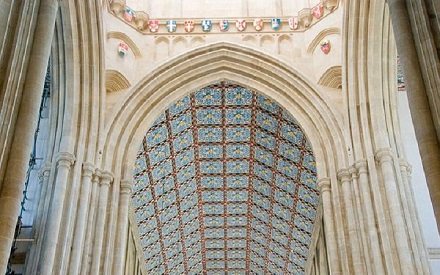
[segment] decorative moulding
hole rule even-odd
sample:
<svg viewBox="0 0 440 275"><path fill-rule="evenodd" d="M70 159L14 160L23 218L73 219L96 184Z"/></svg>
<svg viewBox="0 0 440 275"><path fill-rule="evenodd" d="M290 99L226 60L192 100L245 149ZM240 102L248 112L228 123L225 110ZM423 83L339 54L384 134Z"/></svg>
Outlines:
<svg viewBox="0 0 440 275"><path fill-rule="evenodd" d="M119 17L122 16L123 13L125 9L126 3L126 1L124 0L114 0L110 2L110 8L113 13Z"/></svg>
<svg viewBox="0 0 440 275"><path fill-rule="evenodd" d="M197 34L208 33L213 33L236 34L242 32L254 33L259 32L272 33L277 32L284 33L301 32L305 31L314 24L333 12L338 6L339 0L322 0L315 6L302 9L297 15L280 17L280 22L274 26L273 19L279 19L271 17L259 18L254 17L240 18L161 18L151 19L151 15L143 11L135 11L126 6L126 0L109 0L108 5L109 9L114 15L125 23L131 26L143 34L148 35L169 35L171 29L167 26L167 22L176 22L176 28L171 32L177 35L185 34L189 32L193 32ZM238 22L235 27L223 28L210 28L202 23L207 20L211 21L211 26L225 20L232 22ZM246 23L253 24L255 28L245 28ZM264 23L268 23L273 28L263 28ZM130 10L128 17L124 15Z"/></svg>
<svg viewBox="0 0 440 275"><path fill-rule="evenodd" d="M146 30L148 26L148 22L149 18L148 14L142 11L141 12L137 12L136 15L135 20L136 28L140 31Z"/></svg>
<svg viewBox="0 0 440 275"><path fill-rule="evenodd" d="M298 16L301 24L306 28L308 28L310 25L313 19L312 13L310 8L305 8L300 11Z"/></svg>
<svg viewBox="0 0 440 275"><path fill-rule="evenodd" d="M338 4L338 0L322 0L321 2L324 8L325 7L327 10L332 11L336 8Z"/></svg>

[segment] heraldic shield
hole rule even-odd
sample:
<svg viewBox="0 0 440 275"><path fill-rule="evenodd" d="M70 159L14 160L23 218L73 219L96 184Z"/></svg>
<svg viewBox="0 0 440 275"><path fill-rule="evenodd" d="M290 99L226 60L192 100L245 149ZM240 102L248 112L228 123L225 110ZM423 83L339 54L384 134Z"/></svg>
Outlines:
<svg viewBox="0 0 440 275"><path fill-rule="evenodd" d="M219 26L220 30L224 32L228 30L229 28L229 24L228 20L223 19L225 20L220 20L219 22Z"/></svg>
<svg viewBox="0 0 440 275"><path fill-rule="evenodd" d="M118 46L118 50L119 56L123 57L127 54L128 50L128 46L125 42L121 41L122 42L119 42Z"/></svg>
<svg viewBox="0 0 440 275"><path fill-rule="evenodd" d="M253 25L256 31L261 31L263 29L264 25L264 23L263 19L255 19L253 23Z"/></svg>
<svg viewBox="0 0 440 275"><path fill-rule="evenodd" d="M241 32L241 31L245 30L246 26L246 21L243 19L237 19L236 22L236 29Z"/></svg>
<svg viewBox="0 0 440 275"><path fill-rule="evenodd" d="M212 25L212 20L205 19L201 21L202 30L205 32L207 32L211 31Z"/></svg>
<svg viewBox="0 0 440 275"><path fill-rule="evenodd" d="M298 18L292 17L293 18L289 18L288 21L290 29L294 30L298 29L299 25L299 21Z"/></svg>
<svg viewBox="0 0 440 275"><path fill-rule="evenodd" d="M190 20L188 20L184 22L184 28L186 32L192 32L194 29L195 24L194 21Z"/></svg>
<svg viewBox="0 0 440 275"><path fill-rule="evenodd" d="M281 25L281 19L279 18L272 18L271 21L271 25L273 30L278 31L280 29Z"/></svg>
<svg viewBox="0 0 440 275"><path fill-rule="evenodd" d="M148 26L149 24L149 27L150 31L154 33L158 31L159 27L159 21L157 20L150 20Z"/></svg>
<svg viewBox="0 0 440 275"><path fill-rule="evenodd" d="M135 15L134 11L127 7L125 9L124 16L123 14L124 19L128 22L132 22L132 21L135 16Z"/></svg>
<svg viewBox="0 0 440 275"><path fill-rule="evenodd" d="M325 54L328 54L329 53L331 49L331 45L329 40L325 39L326 40L322 40L320 44L322 52Z"/></svg>
<svg viewBox="0 0 440 275"><path fill-rule="evenodd" d="M317 19L320 19L322 17L323 13L323 7L322 5L318 5L314 7L313 7L311 12L313 16Z"/></svg>
<svg viewBox="0 0 440 275"><path fill-rule="evenodd" d="M177 24L176 20L167 20L166 23L166 25L168 32L175 32L177 28Z"/></svg>

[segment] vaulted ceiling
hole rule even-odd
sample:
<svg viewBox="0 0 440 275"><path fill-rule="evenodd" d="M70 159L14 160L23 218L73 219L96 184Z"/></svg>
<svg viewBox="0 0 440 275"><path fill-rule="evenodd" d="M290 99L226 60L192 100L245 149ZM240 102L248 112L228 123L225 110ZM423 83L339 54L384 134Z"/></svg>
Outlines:
<svg viewBox="0 0 440 275"><path fill-rule="evenodd" d="M316 167L313 153L304 133L294 119L275 102L267 97L231 83L221 82L194 92L176 102L156 120L145 136L135 162L132 202L146 265L149 274L258 274L304 274L316 215L319 196L316 185Z"/></svg>

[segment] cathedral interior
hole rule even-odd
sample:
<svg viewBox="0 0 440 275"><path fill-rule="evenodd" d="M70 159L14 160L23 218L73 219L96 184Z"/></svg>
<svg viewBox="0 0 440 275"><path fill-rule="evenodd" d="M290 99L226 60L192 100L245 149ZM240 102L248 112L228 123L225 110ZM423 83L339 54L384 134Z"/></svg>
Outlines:
<svg viewBox="0 0 440 275"><path fill-rule="evenodd" d="M0 2L0 271L7 275L34 274L105 274L128 275L167 274L409 274L440 274L440 2L435 0L347 0L64 0L8 0Z"/></svg>

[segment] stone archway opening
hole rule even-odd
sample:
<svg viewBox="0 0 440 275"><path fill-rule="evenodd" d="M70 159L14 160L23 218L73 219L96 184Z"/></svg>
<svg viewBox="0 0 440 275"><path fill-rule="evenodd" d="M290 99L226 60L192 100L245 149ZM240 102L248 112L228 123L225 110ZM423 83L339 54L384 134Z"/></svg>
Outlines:
<svg viewBox="0 0 440 275"><path fill-rule="evenodd" d="M226 272L230 274L244 274L250 271L273 272L283 274L305 274L317 218L319 195L317 184L315 159L311 146L299 124L287 111L270 98L239 85L223 81L199 89L173 103L165 112L160 115L146 133L138 152L133 173L132 207L147 271L156 274L180 273L191 274Z"/></svg>

